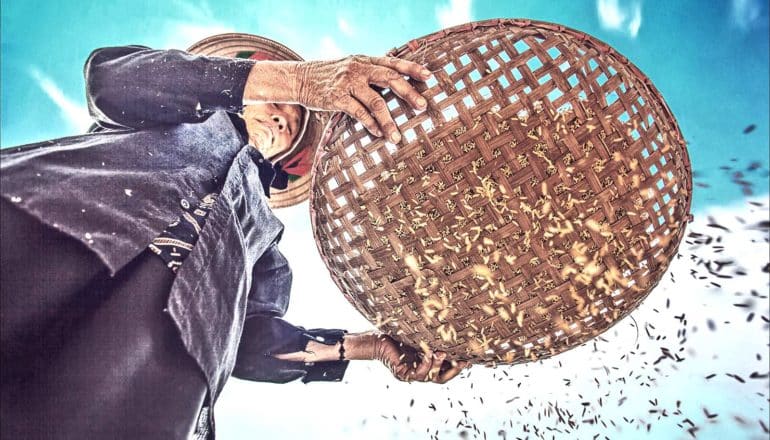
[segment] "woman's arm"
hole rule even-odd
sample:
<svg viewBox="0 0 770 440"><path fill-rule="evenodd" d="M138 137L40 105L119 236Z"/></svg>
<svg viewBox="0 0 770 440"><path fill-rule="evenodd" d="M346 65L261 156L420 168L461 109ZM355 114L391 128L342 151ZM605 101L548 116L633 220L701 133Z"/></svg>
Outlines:
<svg viewBox="0 0 770 440"><path fill-rule="evenodd" d="M338 361L339 355L327 361L284 360L274 356L277 354L299 352L306 350L310 342L332 347L340 341L346 331L338 329L307 329L293 325L278 317L259 315L251 315L246 319L238 350L233 376L241 379L264 382L285 383L301 378L304 383L316 381L340 381L344 376L349 361Z"/></svg>
<svg viewBox="0 0 770 440"><path fill-rule="evenodd" d="M244 88L251 69L255 64L253 60L199 56L176 50L155 50L141 46L96 48L90 55L84 66L88 110L101 126L143 128L163 124L173 124L204 121L213 111L222 110L237 112L242 108Z"/></svg>
<svg viewBox="0 0 770 440"><path fill-rule="evenodd" d="M321 362L339 360L342 353L345 360L379 360L388 367L397 379L410 382L414 381L444 383L452 379L470 364L466 361L451 361L446 359L446 353L440 352L433 352L423 353L413 348L399 343L392 338L384 334L375 332L364 332L366 333L347 334L338 342L332 345L320 343L310 340L304 350L285 354L274 354L273 357L284 360L298 362Z"/></svg>
<svg viewBox="0 0 770 440"><path fill-rule="evenodd" d="M273 356L279 354L299 352L306 350L310 343L334 347L347 332L341 329L307 329L293 325L280 318L286 313L292 282L292 274L288 262L274 243L267 249L254 266L252 273L252 284L247 303L247 312L238 350L233 376L243 379L263 382L284 383L301 378L303 382L320 381L340 381L344 374L349 361L339 361L337 357L324 362L284 360Z"/></svg>
<svg viewBox="0 0 770 440"><path fill-rule="evenodd" d="M409 381L444 383L458 375L469 363L465 361L448 361L444 353L425 353L398 343L387 335L375 332L348 334L343 330L331 329L311 329L295 326L278 317L251 315L246 321L240 343L233 376L241 379L264 382L285 383L301 378L304 383L316 381L341 381L351 360L377 360L382 362L398 380ZM344 343L344 359L340 359L340 348Z"/></svg>
<svg viewBox="0 0 770 440"><path fill-rule="evenodd" d="M256 64L249 75L244 93L244 100L259 102L267 101L297 103L314 110L341 111L358 120L374 136L386 136L391 142L398 143L401 137L384 99L372 86L390 89L409 105L419 110L427 109L427 101L404 76L408 76L419 81L426 81L432 73L425 67L411 61L388 57L374 57L355 55L332 61L289 62L261 62Z"/></svg>
<svg viewBox="0 0 770 440"><path fill-rule="evenodd" d="M141 46L98 48L89 57L84 68L89 112L100 124L113 127L143 128L155 125L202 121L216 110L237 111L250 102L272 102L295 103L314 110L341 111L360 121L375 136L385 135L393 142L400 141L400 134L381 95L371 87L389 88L416 109L426 109L427 101L403 76L425 81L431 73L418 63L387 57L350 56L339 60L318 62L262 61L194 55L178 50L155 50Z"/></svg>
<svg viewBox="0 0 770 440"><path fill-rule="evenodd" d="M332 345L321 343L311 339L304 350L292 353L280 354L273 355L277 358L285 360L307 362L320 362L340 360L341 347L344 345L344 360L371 360L375 359L375 338L378 336L372 332L365 333L345 334L344 339Z"/></svg>

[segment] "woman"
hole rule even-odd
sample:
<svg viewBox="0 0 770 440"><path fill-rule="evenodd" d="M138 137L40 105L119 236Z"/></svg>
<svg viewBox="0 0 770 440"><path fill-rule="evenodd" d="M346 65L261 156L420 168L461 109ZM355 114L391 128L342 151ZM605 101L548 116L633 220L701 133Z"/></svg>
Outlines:
<svg viewBox="0 0 770 440"><path fill-rule="evenodd" d="M344 111L359 120L373 135L401 139L384 102L372 86L389 87L417 109L427 104L403 75L424 81L430 74L421 66L404 60L356 56L330 62L264 61L197 56L179 51L160 51L138 46L97 49L85 64L88 106L98 125L92 133L4 150L2 156L0 297L2 301L2 438L185 438L195 431L202 439L213 425L211 408L229 375L271 382L340 380L350 359L379 359L401 380L446 382L467 364L447 361L443 353L419 353L375 332L349 334L337 329L304 329L281 320L287 306L292 272L276 246L284 228L267 206L271 185L281 187L283 170L269 163L299 147L316 147L322 130L312 129L314 110ZM237 34L271 59L291 59L283 46L259 37Z"/></svg>

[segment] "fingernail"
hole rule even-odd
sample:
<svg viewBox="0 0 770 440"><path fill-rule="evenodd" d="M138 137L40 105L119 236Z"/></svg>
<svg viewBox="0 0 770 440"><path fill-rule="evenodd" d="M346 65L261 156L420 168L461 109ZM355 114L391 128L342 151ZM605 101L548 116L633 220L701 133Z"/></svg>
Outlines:
<svg viewBox="0 0 770 440"><path fill-rule="evenodd" d="M400 139L400 135L397 133L395 132L390 135L390 139L392 143L398 143Z"/></svg>
<svg viewBox="0 0 770 440"><path fill-rule="evenodd" d="M420 97L417 99L417 103L420 108L424 108L427 106L427 102L425 99L425 98Z"/></svg>
<svg viewBox="0 0 770 440"><path fill-rule="evenodd" d="M431 71L426 68L424 68L421 70L421 74L425 77L428 77L432 75Z"/></svg>

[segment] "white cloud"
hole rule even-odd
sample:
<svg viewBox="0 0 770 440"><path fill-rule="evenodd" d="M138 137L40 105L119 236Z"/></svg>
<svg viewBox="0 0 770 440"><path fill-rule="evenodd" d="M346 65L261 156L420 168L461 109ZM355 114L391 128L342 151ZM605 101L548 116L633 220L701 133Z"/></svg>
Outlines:
<svg viewBox="0 0 770 440"><path fill-rule="evenodd" d="M168 49L179 49L184 50L196 42L204 38L217 34L230 32L234 32L233 29L222 24L215 23L207 24L199 24L190 22L176 21L169 21L166 25L166 35L159 48Z"/></svg>
<svg viewBox="0 0 770 440"><path fill-rule="evenodd" d="M753 27L753 26L761 16L762 8L760 0L732 0L731 9L731 20L733 25L742 30L747 30Z"/></svg>
<svg viewBox="0 0 770 440"><path fill-rule="evenodd" d="M345 52L341 49L333 38L327 35L321 38L320 41L319 53L317 55L314 59L324 60L325 59L334 59L339 58L344 56Z"/></svg>
<svg viewBox="0 0 770 440"><path fill-rule="evenodd" d="M341 33L346 36L349 37L353 37L355 33L355 31L354 30L350 24L346 19L342 17L338 17L338 27Z"/></svg>
<svg viewBox="0 0 770 440"><path fill-rule="evenodd" d="M206 0L201 0L197 2L190 2L182 0L173 0L172 3L175 9L180 12L180 15L189 19L199 21L208 21L213 19L213 13L210 6Z"/></svg>
<svg viewBox="0 0 770 440"><path fill-rule="evenodd" d="M157 48L170 49L185 49L201 39L220 33L234 32L233 28L216 19L207 1L203 0L195 2L189 2L181 0L174 0L173 4L178 14L166 20L163 24L160 41Z"/></svg>
<svg viewBox="0 0 770 440"><path fill-rule="evenodd" d="M617 0L597 0L597 7L601 24L604 28L617 30L620 29L625 18L624 12L620 10Z"/></svg>
<svg viewBox="0 0 770 440"><path fill-rule="evenodd" d="M93 122L85 106L66 96L61 88L48 76L43 73L36 67L30 67L29 72L46 95L56 104L60 111L63 118L73 130L79 133L85 132Z"/></svg>
<svg viewBox="0 0 770 440"><path fill-rule="evenodd" d="M622 3L618 0L597 0L597 11L602 28L619 32L626 34L632 38L636 38L642 23L641 2L637 0Z"/></svg>
<svg viewBox="0 0 770 440"><path fill-rule="evenodd" d="M471 8L472 10L472 0L449 0L449 5L437 6L436 11L437 19L441 27L444 28L466 23L472 21Z"/></svg>
<svg viewBox="0 0 770 440"><path fill-rule="evenodd" d="M628 24L628 30L629 34L632 38L636 38L637 35L642 22L641 9L641 4L635 4L633 12L633 16Z"/></svg>

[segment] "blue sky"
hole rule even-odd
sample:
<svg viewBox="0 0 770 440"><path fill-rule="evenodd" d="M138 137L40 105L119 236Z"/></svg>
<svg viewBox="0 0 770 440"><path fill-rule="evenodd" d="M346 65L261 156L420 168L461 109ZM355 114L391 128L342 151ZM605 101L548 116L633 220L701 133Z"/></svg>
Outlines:
<svg viewBox="0 0 770 440"><path fill-rule="evenodd" d="M768 4L767 0L678 1L606 0L545 1L541 0L339 1L185 1L129 0L62 2L2 1L0 104L0 144L3 148L82 132L89 122L85 110L82 65L91 50L103 46L137 44L158 48L183 48L208 35L228 31L257 33L281 41L308 59L334 58L353 53L381 54L408 41L450 25L495 17L524 17L564 24L595 36L615 47L651 78L671 108L688 143L696 181L693 205L697 220L707 215L767 219L768 157L768 75ZM618 401L618 389L596 390L581 369L599 368L600 362L589 349L578 349L543 364L511 367L510 375L531 380L520 387L499 384L494 371L473 369L473 378L458 379L443 388L412 388L396 383L374 365L350 367L346 384L276 386L232 381L225 390L219 411L220 427L226 439L252 438L256 433L271 438L285 431L298 438L358 438L362 435L391 438L427 438L425 427L445 428L445 418L458 414L445 403L461 396L476 413L475 421L494 438L500 425L511 419L518 426L537 417L536 411L517 415L498 393L526 395L539 409L555 398L581 412L581 398L597 400L605 391ZM767 400L753 394L766 391L767 380L740 388L730 379L702 380L713 369L726 371L745 367L744 376L767 367L755 364L755 352L767 352L767 327L739 325L746 317L735 315L731 294L755 289L767 295L767 276L757 270L767 259L766 238L748 233L735 236L725 252L746 266L750 276L720 294L699 284L661 285L635 316L638 322L655 322L659 331L674 340L679 324L669 316L657 317L668 296L675 297L672 307L687 313L693 327L705 328L707 317L719 316L717 327L731 329L717 340L693 331L688 348L696 360L677 369L665 367L655 396L672 411L678 395L689 395L684 404L702 428L698 438L758 437L757 418L767 419ZM279 213L289 231L281 245L294 266L306 269L305 276L297 277L289 316L299 325L366 329L368 325L335 290L315 252L305 204ZM672 420L648 434L642 429L603 431L612 438L689 438ZM637 394L622 409L631 419L649 418L647 400L654 398L648 387L628 385L626 395ZM651 373L651 363L657 358L658 344L648 341L622 368ZM739 186L732 182L734 172L740 170L765 208L749 208ZM614 351L634 342L630 321L618 324ZM748 417L753 428L744 428L726 420L731 410ZM711 423L703 418L702 407L723 411L722 423ZM670 270L679 280L689 277L690 267L683 263ZM553 385L570 376L575 385L568 390ZM437 414L424 408L431 401L443 401ZM271 406L253 396L274 395ZM303 424L291 417L292 409L303 413ZM576 362L566 372L559 360ZM458 438L456 428L443 438ZM477 396L485 396L487 405L479 405ZM745 127L754 124L754 131L744 135ZM756 313L768 315L765 304ZM417 400L412 414L410 397Z"/></svg>

